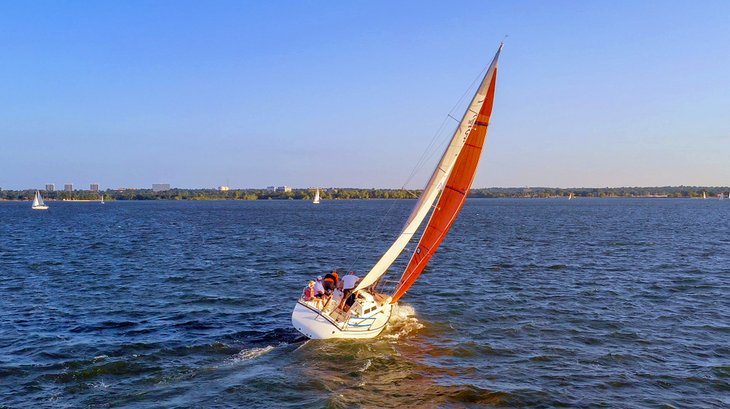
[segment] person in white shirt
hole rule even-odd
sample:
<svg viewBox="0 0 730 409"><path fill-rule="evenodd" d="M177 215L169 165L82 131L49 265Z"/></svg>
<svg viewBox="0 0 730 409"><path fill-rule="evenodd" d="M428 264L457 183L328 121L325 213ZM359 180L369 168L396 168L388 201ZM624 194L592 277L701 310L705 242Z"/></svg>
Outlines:
<svg viewBox="0 0 730 409"><path fill-rule="evenodd" d="M317 276L314 288L315 295L323 295L325 291L324 288L322 280L323 280L322 276Z"/></svg>
<svg viewBox="0 0 730 409"><path fill-rule="evenodd" d="M322 276L317 276L316 281L314 285L314 296L316 300L316 305L318 309L321 309L323 300L324 299L325 291L323 284L323 280Z"/></svg>
<svg viewBox="0 0 730 409"><path fill-rule="evenodd" d="M356 276L353 271L351 271L341 279L342 283L343 296L341 301L339 307L342 308L347 298L352 292L360 278Z"/></svg>

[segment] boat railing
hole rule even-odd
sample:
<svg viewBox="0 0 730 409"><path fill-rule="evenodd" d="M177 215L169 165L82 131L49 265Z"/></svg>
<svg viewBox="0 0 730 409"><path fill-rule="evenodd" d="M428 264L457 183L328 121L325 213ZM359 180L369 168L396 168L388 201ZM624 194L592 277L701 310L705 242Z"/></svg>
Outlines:
<svg viewBox="0 0 730 409"><path fill-rule="evenodd" d="M357 316L353 318L351 310L346 313L346 318L344 321L346 324L345 329L351 327L356 328L359 330L365 329L366 330L370 330L373 324L375 323L376 317L373 316L369 317L361 317ZM356 323L351 322L353 319L357 321Z"/></svg>

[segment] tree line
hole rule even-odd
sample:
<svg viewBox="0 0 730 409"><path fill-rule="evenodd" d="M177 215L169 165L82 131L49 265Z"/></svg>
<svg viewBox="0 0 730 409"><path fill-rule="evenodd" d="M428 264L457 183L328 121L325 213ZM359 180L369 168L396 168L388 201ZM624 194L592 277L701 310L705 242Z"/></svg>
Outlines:
<svg viewBox="0 0 730 409"><path fill-rule="evenodd" d="M174 189L158 192L148 189L126 189L122 190L107 190L99 192L80 190L70 192L62 191L41 191L46 200L99 200L103 194L105 200L313 200L315 193L314 189L294 189L289 192L280 192L264 189L240 189L225 191L213 189ZM730 187L669 186L663 187L578 188L551 188L543 187L521 188L479 188L470 190L470 198L566 198L572 195L579 198L638 197L699 198L705 196L712 199L722 193L727 197ZM333 188L319 190L322 200L373 199L413 199L418 197L420 190L386 189ZM35 190L0 190L0 200L32 200Z"/></svg>

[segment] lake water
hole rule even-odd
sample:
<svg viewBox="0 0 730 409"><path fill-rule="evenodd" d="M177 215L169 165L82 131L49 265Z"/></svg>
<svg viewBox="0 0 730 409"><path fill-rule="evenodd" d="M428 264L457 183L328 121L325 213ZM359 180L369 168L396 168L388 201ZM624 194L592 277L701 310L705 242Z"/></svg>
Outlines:
<svg viewBox="0 0 730 409"><path fill-rule="evenodd" d="M290 312L306 281L320 271L341 268L362 272L375 262L404 221L414 201L325 201L321 205L292 201L52 203L48 212L31 211L29 203L0 203L0 407L21 408L139 407L143 408L314 407L626 407L730 407L730 200L634 199L518 200L473 198L467 205L430 265L402 301L388 329L377 339L365 341L306 341L290 324Z"/></svg>

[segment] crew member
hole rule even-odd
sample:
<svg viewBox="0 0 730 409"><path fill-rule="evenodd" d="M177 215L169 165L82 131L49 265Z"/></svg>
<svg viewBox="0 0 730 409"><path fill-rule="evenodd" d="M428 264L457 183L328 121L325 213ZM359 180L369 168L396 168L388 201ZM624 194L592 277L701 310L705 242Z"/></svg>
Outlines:
<svg viewBox="0 0 730 409"><path fill-rule="evenodd" d="M356 286L356 284L359 280L359 277L356 276L353 271L351 271L341 279L342 284L343 296L342 300L339 306L340 308L344 308L345 301L352 292Z"/></svg>

